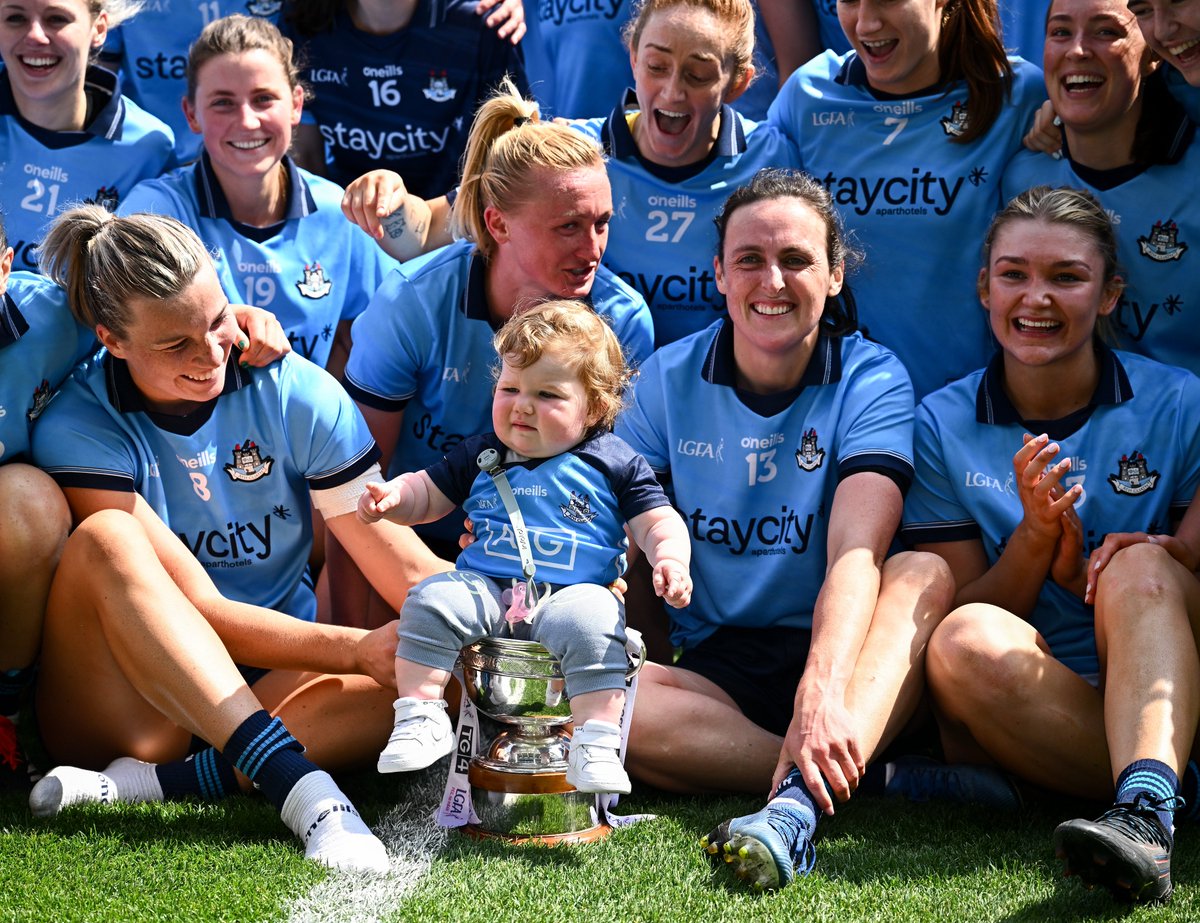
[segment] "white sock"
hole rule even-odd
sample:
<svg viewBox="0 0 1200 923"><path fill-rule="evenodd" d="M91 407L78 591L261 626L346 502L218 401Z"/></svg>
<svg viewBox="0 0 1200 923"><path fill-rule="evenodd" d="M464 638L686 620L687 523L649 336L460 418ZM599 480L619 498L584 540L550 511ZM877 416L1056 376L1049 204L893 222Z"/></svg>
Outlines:
<svg viewBox="0 0 1200 923"><path fill-rule="evenodd" d="M282 820L305 844L306 857L326 866L347 871L386 874L390 867L388 855L381 841L371 832L349 800L340 790L330 775L322 770L304 775L286 797L281 813Z"/></svg>
<svg viewBox="0 0 1200 923"><path fill-rule="evenodd" d="M66 766L57 767L49 772L35 785L30 794L29 802L32 813L40 817L54 816L66 807L78 804L109 804L117 801L134 802L163 800L163 793L155 772L155 765L128 757L117 758L103 773Z"/></svg>

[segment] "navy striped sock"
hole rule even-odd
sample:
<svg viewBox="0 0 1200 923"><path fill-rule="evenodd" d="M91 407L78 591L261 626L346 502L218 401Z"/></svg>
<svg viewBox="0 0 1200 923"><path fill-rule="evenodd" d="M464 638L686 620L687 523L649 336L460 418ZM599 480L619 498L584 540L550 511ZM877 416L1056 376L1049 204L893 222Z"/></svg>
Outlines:
<svg viewBox="0 0 1200 923"><path fill-rule="evenodd" d="M1174 771L1166 764L1158 760L1142 759L1130 764L1119 774L1116 785L1117 790L1116 803L1131 803L1141 793L1156 803L1169 802L1171 807L1165 806L1156 810L1157 815L1169 833L1173 832L1174 824L1173 801L1179 790L1179 780Z"/></svg>
<svg viewBox="0 0 1200 923"><path fill-rule="evenodd" d="M155 773L166 799L194 796L206 801L218 801L239 791L233 766L213 748L209 747L184 759L156 766Z"/></svg>
<svg viewBox="0 0 1200 923"><path fill-rule="evenodd" d="M288 731L279 718L271 718L265 710L260 710L246 719L234 732L222 752L235 768L251 779L277 808L281 809L290 791L300 779L319 768L303 756L304 748Z"/></svg>

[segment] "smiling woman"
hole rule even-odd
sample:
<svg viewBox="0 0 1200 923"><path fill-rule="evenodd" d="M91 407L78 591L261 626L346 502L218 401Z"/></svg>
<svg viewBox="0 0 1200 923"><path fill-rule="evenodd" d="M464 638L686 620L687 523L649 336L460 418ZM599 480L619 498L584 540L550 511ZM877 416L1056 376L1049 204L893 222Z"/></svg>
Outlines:
<svg viewBox="0 0 1200 923"><path fill-rule="evenodd" d="M102 43L109 27L135 12L140 4L123 0L3 0L0 4L0 54L5 66L0 75L0 202L15 255L14 269L38 271L34 251L51 219L70 204L81 201L97 202L113 210L139 179L156 176L173 165L173 134L164 124L121 95L118 78L89 62Z"/></svg>

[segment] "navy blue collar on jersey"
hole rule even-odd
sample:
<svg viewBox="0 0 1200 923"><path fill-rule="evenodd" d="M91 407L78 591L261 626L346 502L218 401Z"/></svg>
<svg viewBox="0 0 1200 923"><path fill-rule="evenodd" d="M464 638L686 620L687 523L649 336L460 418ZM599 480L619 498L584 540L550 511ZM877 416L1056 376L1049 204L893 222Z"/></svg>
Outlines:
<svg viewBox="0 0 1200 923"><path fill-rule="evenodd" d="M9 294L5 293L0 304L0 348L8 346L18 341L29 330L29 325L19 310L15 302Z"/></svg>
<svg viewBox="0 0 1200 923"><path fill-rule="evenodd" d="M208 401L186 415L169 415L150 410L132 378L126 362L106 352L103 357L106 389L109 402L116 411L123 414L128 413L145 412L159 428L181 435L191 435L207 422L215 408L218 399ZM234 392L249 383L249 372L239 367L240 351L235 348L231 351L226 367L225 383L221 395Z"/></svg>
<svg viewBox="0 0 1200 923"><path fill-rule="evenodd" d="M977 391L976 408L976 422L987 425L1002 425L1038 423L1034 433L1044 431L1056 439L1066 438L1086 421L1096 407L1124 403L1134 396L1128 376L1115 352L1097 338L1095 348L1100 375L1098 383L1089 403L1083 410L1070 415L1062 421L1026 421L1021 418L1003 387L1003 352L998 350L987 366Z"/></svg>
<svg viewBox="0 0 1200 923"><path fill-rule="evenodd" d="M792 404L805 387L827 385L840 381L842 374L841 340L821 333L798 386L780 393L763 395L741 389L737 385L737 367L734 352L734 323L728 318L724 318L707 353L701 369L701 377L706 383L734 387L741 402L750 409L763 416L773 416Z"/></svg>
<svg viewBox="0 0 1200 923"><path fill-rule="evenodd" d="M848 55L834 80L839 85L852 86L863 90L873 97L880 100L900 100L930 96L945 90L945 83L939 80L937 83L910 93L892 94L874 88L870 85L865 65L856 52Z"/></svg>
<svg viewBox="0 0 1200 923"><path fill-rule="evenodd" d="M466 287L463 294L460 309L464 316L473 320L481 320L487 322L495 331L502 325L493 321L490 312L487 294L486 281L488 264L483 254L477 249L472 249L470 256L469 273ZM576 300L581 301L594 310L591 292Z"/></svg>
<svg viewBox="0 0 1200 923"><path fill-rule="evenodd" d="M208 152L204 151L194 166L194 173L198 211L202 217L226 220L233 224L242 235L261 243L275 236L285 221L304 218L318 209L307 183L295 163L286 154L282 161L288 181L287 209L282 221L262 229L238 222L233 216L232 209L214 170Z"/></svg>
<svg viewBox="0 0 1200 923"><path fill-rule="evenodd" d="M730 157L739 155L746 150L747 140L743 126L732 107L723 104L719 116L718 134L708 155L699 162L679 167L670 167L654 163L643 156L638 149L626 116L628 111L638 109L638 104L635 91L631 88L627 88L620 105L615 108L606 121L602 133L604 152L622 161L637 161L656 178L671 183L681 182L701 172L717 157ZM645 113L638 117L647 117Z"/></svg>
<svg viewBox="0 0 1200 923"><path fill-rule="evenodd" d="M21 115L12 92L10 77L6 70L0 70L0 116L7 115L15 117L24 129L44 146L53 149L60 149L84 143L96 136L115 141L121 138L125 114L125 105L120 93L119 79L114 73L94 65L87 67L84 87L92 116L81 131L62 131L45 129L30 122Z"/></svg>

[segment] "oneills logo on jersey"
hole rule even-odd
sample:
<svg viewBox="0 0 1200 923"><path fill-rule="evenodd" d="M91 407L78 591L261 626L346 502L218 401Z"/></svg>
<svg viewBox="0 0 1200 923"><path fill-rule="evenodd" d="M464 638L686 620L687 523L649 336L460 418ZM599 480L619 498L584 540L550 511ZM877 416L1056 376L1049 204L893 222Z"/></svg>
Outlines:
<svg viewBox="0 0 1200 923"><path fill-rule="evenodd" d="M427 99L436 102L446 102L454 99L458 91L450 87L446 72L442 71L440 75L436 72L430 71L430 85L422 91Z"/></svg>
<svg viewBox="0 0 1200 923"><path fill-rule="evenodd" d="M825 450L818 447L817 442L817 434L815 429L810 429L803 434L800 447L795 453L796 461L800 469L807 471L814 471L822 465L825 457Z"/></svg>
<svg viewBox="0 0 1200 923"><path fill-rule="evenodd" d="M319 262L315 262L310 265L306 263L304 268L302 281L295 283L298 289L303 296L310 299L319 299L328 295L332 287L332 281L326 278L324 271Z"/></svg>
<svg viewBox="0 0 1200 923"><path fill-rule="evenodd" d="M280 11L282 4L282 0L248 0L246 7L247 11L252 15L260 17L271 17L276 15Z"/></svg>
<svg viewBox="0 0 1200 923"><path fill-rule="evenodd" d="M27 412L27 418L31 423L39 417L51 400L51 389L47 379L43 379L41 383L34 391L32 401L30 408Z"/></svg>
<svg viewBox="0 0 1200 923"><path fill-rule="evenodd" d="M1178 227L1174 221L1169 220L1165 222L1155 222L1149 235L1138 238L1138 243L1141 254L1149 259L1160 262L1179 260L1188 247L1187 243L1178 242Z"/></svg>
<svg viewBox="0 0 1200 923"><path fill-rule="evenodd" d="M103 186L99 188L94 196L85 199L85 204L94 204L99 205L111 212L115 211L119 203L119 194L116 186Z"/></svg>
<svg viewBox="0 0 1200 923"><path fill-rule="evenodd" d="M274 461L273 457L262 458L260 449L253 441L249 440L242 444L236 445L232 452L234 461L224 466L225 471L234 482L251 482L259 480L269 474Z"/></svg>
<svg viewBox="0 0 1200 923"><path fill-rule="evenodd" d="M1160 476L1158 471L1149 471L1143 454L1135 451L1132 455L1122 457L1119 462L1119 472L1108 476L1108 480L1117 494L1139 495L1154 489Z"/></svg>
<svg viewBox="0 0 1200 923"><path fill-rule="evenodd" d="M570 501L566 504L560 504L560 510L565 518L578 524L590 523L597 515L595 511L591 509L588 495L570 491Z"/></svg>
<svg viewBox="0 0 1200 923"><path fill-rule="evenodd" d="M965 102L954 102L950 116L941 118L940 122L946 135L954 137L960 136L967 130L969 122L967 106Z"/></svg>

